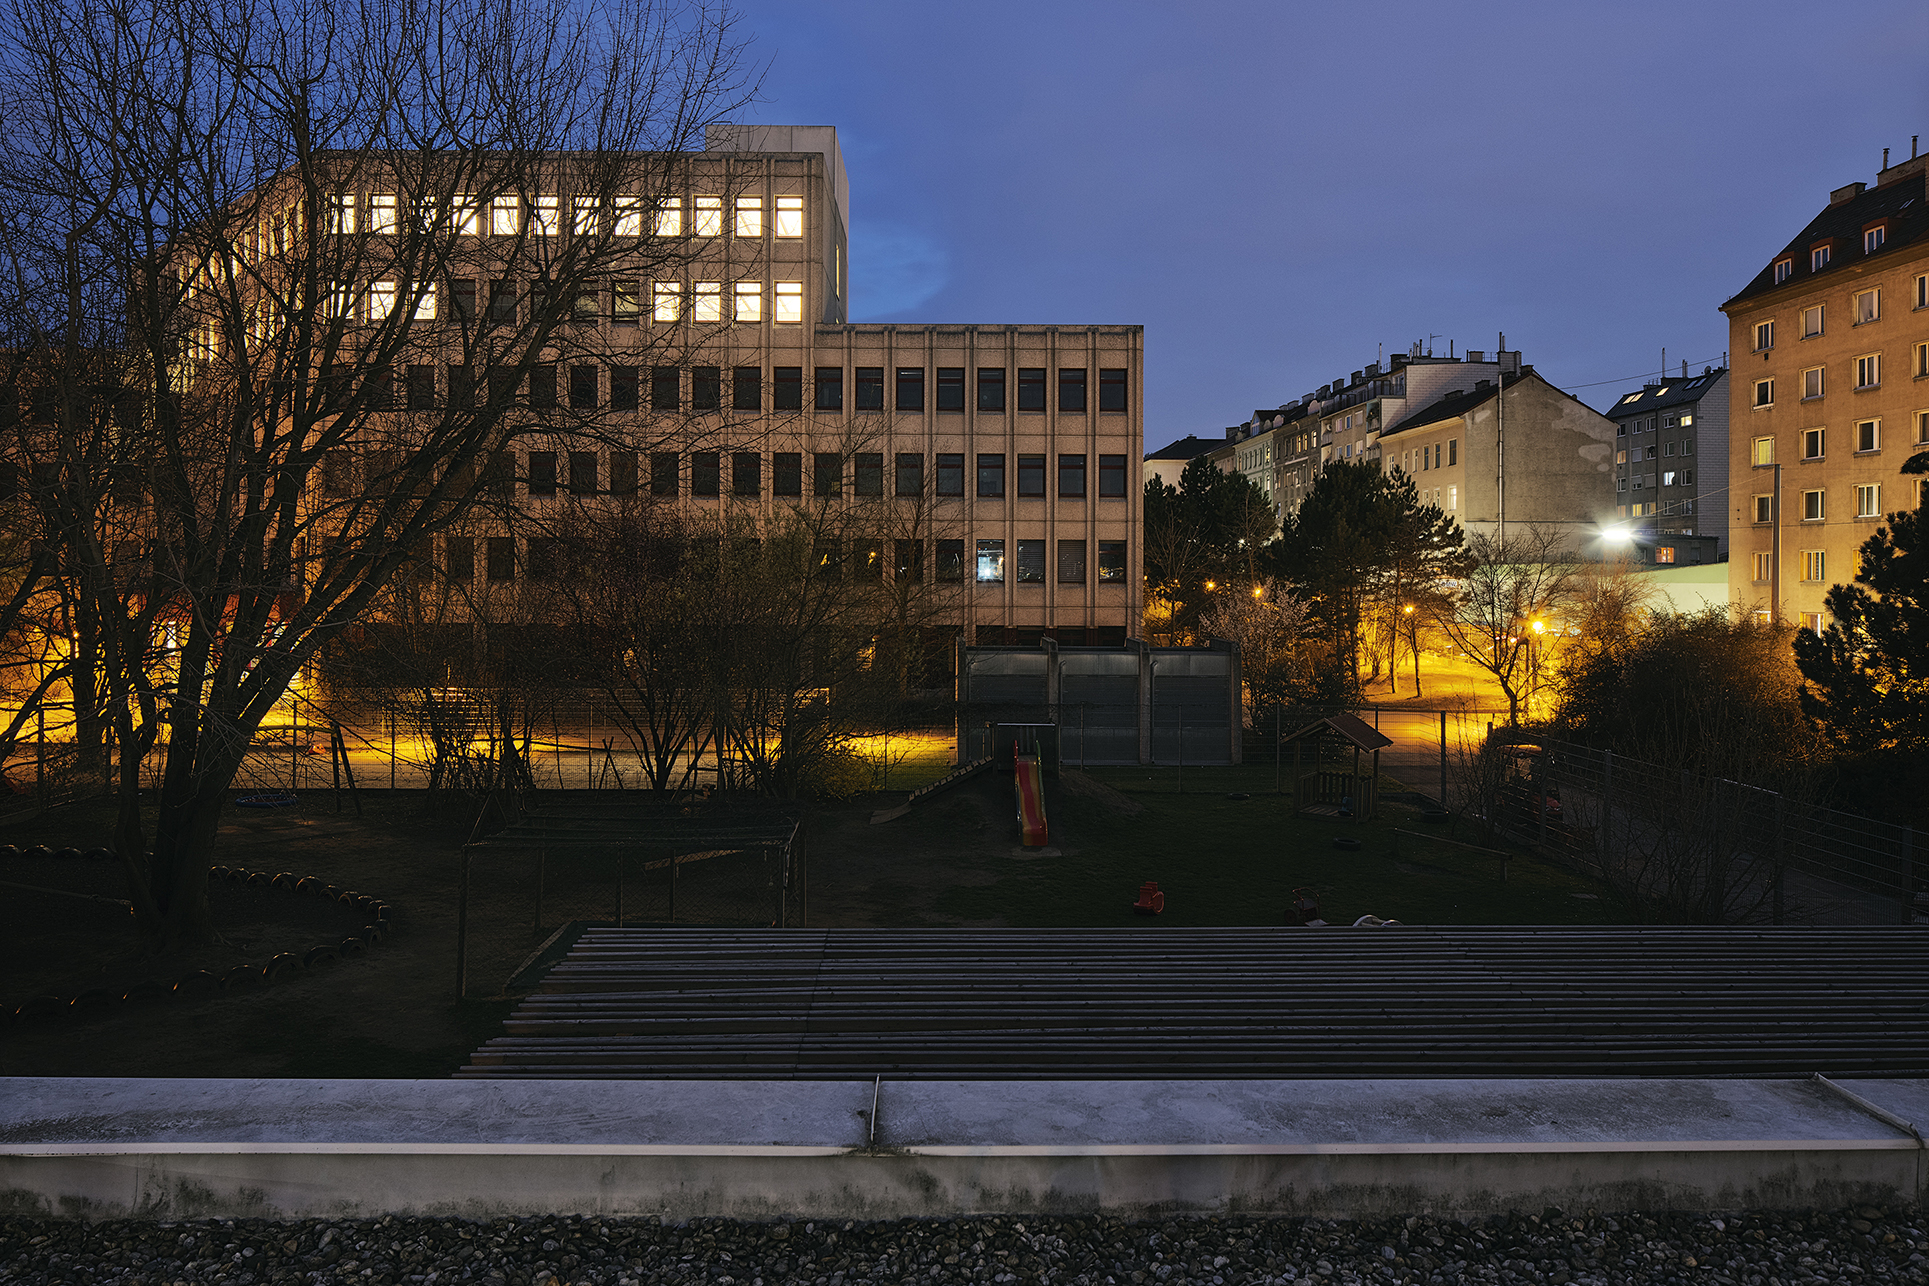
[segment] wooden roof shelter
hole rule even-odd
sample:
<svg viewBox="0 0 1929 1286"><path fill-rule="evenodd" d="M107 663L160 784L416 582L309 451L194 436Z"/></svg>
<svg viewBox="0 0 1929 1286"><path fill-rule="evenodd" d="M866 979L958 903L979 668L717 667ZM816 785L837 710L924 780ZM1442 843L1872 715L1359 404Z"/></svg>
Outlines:
<svg viewBox="0 0 1929 1286"><path fill-rule="evenodd" d="M1328 815L1349 815L1356 821L1372 816L1377 807L1379 751L1393 744L1392 740L1354 714L1342 712L1324 716L1285 735L1282 741L1293 746L1295 804L1300 811ZM1317 772L1317 745L1328 735L1354 747L1351 789L1326 779L1330 775ZM1316 748L1314 773L1301 773L1302 747L1310 741ZM1360 760L1362 753L1371 753L1370 775L1362 778ZM1339 798L1352 800L1350 815L1342 806ZM1334 798L1343 789L1345 794Z"/></svg>

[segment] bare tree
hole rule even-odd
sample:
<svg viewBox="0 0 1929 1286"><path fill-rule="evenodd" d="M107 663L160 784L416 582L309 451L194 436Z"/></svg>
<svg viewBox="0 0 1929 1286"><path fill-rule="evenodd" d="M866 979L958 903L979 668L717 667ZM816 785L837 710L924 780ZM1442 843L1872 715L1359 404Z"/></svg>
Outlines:
<svg viewBox="0 0 1929 1286"><path fill-rule="evenodd" d="M1518 724L1523 703L1533 691L1547 663L1544 651L1555 641L1561 615L1573 598L1576 566L1557 531L1532 527L1503 539L1482 533L1467 541L1468 564L1451 597L1435 607L1434 620L1445 635L1498 682L1509 701L1509 724Z"/></svg>

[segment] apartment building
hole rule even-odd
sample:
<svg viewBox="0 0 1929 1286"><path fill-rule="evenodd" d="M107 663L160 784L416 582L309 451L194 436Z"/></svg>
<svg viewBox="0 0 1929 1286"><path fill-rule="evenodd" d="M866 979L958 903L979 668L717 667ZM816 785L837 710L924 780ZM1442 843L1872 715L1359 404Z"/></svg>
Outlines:
<svg viewBox="0 0 1929 1286"><path fill-rule="evenodd" d="M1220 441L1189 434L1183 438L1146 454L1142 462L1142 485L1158 482L1164 485L1177 486L1186 466L1197 456L1209 454L1221 445Z"/></svg>
<svg viewBox="0 0 1929 1286"><path fill-rule="evenodd" d="M1832 191L1827 205L1722 308L1729 320L1738 401L1729 442L1730 602L1741 609L1816 628L1823 624L1828 586L1853 578L1857 548L1891 512L1923 501L1922 480L1900 474L1900 466L1929 439L1929 155L1888 167L1887 152L1873 188L1858 181Z"/></svg>
<svg viewBox="0 0 1929 1286"><path fill-rule="evenodd" d="M1642 388L1620 396L1605 414L1615 423L1614 507L1639 561L1658 564L1714 563L1727 558L1729 371L1708 366L1698 375L1690 375L1684 362L1679 378L1648 381Z"/></svg>

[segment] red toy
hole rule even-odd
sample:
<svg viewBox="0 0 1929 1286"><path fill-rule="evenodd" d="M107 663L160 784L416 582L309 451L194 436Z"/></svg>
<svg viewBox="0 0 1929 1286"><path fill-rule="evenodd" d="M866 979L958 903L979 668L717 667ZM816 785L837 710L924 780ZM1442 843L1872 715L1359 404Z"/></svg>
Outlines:
<svg viewBox="0 0 1929 1286"><path fill-rule="evenodd" d="M1132 907L1135 913L1145 915L1155 915L1161 913L1164 907L1165 895L1160 891L1156 882L1148 881L1142 885L1138 902L1134 903Z"/></svg>

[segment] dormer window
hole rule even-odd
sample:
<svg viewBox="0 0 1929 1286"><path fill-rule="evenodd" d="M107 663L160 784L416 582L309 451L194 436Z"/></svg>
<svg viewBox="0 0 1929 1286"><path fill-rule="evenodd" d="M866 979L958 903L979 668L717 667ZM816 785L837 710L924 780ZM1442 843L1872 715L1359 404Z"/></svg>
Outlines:
<svg viewBox="0 0 1929 1286"><path fill-rule="evenodd" d="M1811 248L1811 272L1817 272L1827 267L1830 261L1832 247L1831 243L1824 242Z"/></svg>
<svg viewBox="0 0 1929 1286"><path fill-rule="evenodd" d="M1865 254L1873 254L1882 248L1886 241L1886 224L1878 224L1863 230L1863 248Z"/></svg>
<svg viewBox="0 0 1929 1286"><path fill-rule="evenodd" d="M1773 279L1775 284L1780 284L1788 279L1792 275L1793 267L1793 258L1785 258L1775 261L1773 268Z"/></svg>

